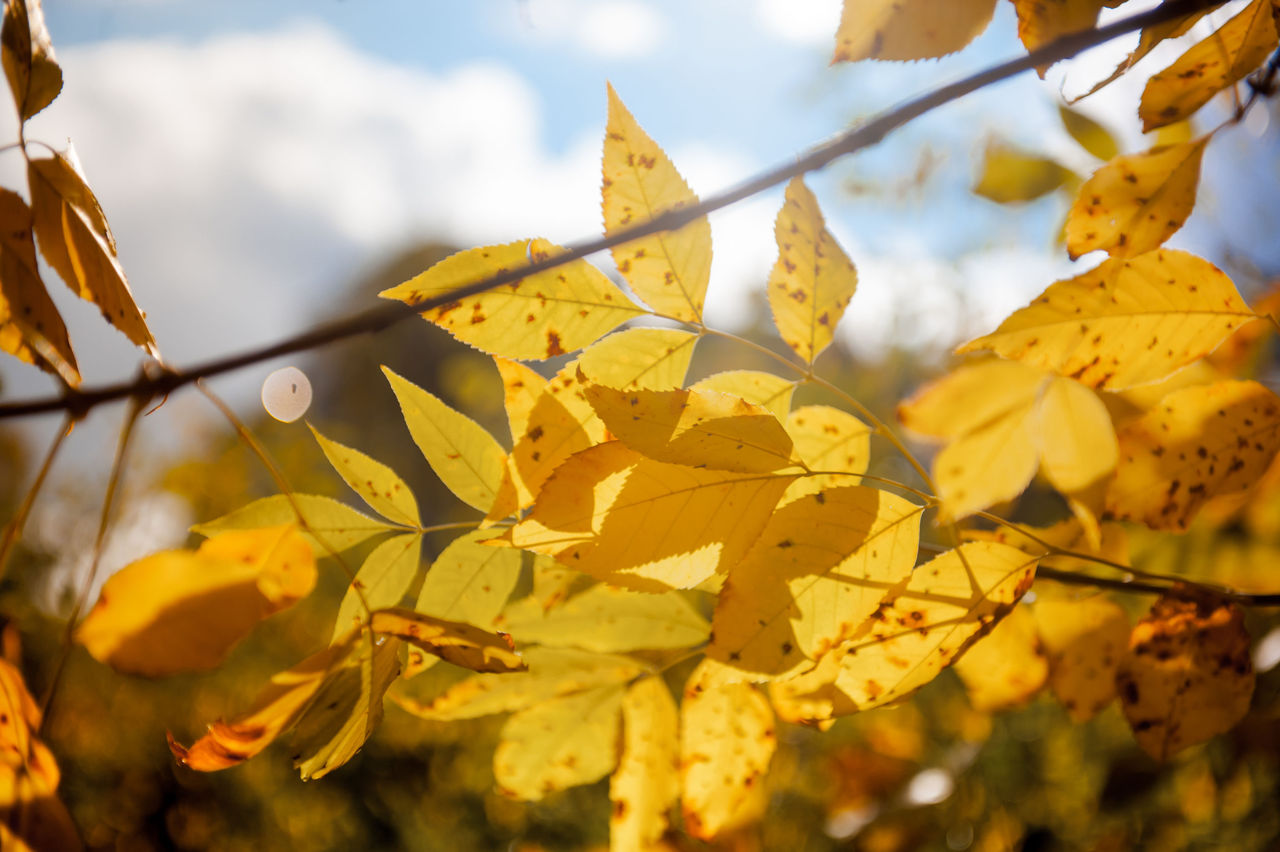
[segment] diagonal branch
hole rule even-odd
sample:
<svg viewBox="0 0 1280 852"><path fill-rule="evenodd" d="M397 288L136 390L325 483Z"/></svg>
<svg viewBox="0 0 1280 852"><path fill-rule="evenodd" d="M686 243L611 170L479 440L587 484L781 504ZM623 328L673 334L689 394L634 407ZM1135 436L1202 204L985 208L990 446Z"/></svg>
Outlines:
<svg viewBox="0 0 1280 852"><path fill-rule="evenodd" d="M927 113L971 93L1035 67L1066 59L1125 34L1219 4L1225 0L1169 0L1156 8L1120 20L1103 27L1068 35L1024 56L988 68L894 107L809 150L797 159L775 167L692 206L666 212L650 220L599 238L577 242L555 257L493 275L411 307L400 303L382 305L348 318L323 325L271 345L207 361L183 370L167 369L159 374L85 390L73 390L44 398L0 404L0 419L64 411L78 417L100 404L131 397L147 400L163 396L190 383L285 355L307 350L359 335L380 332L420 312L519 281L522 277L549 270L645 236L676 230L701 217L827 165L844 156L875 145L894 130Z"/></svg>

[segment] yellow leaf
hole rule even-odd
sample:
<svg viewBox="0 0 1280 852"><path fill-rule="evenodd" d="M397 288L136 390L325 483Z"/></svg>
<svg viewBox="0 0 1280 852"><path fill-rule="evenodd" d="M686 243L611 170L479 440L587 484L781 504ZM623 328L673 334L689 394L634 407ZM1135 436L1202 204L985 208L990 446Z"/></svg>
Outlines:
<svg viewBox="0 0 1280 852"><path fill-rule="evenodd" d="M311 591L316 579L315 559L308 544L292 525L258 530L224 532L204 542L197 551L176 550L157 553L127 565L105 582L97 603L77 629L76 638L97 659L122 672L155 677L214 668L224 660L230 649L262 619L295 603Z"/></svg>
<svg viewBox="0 0 1280 852"><path fill-rule="evenodd" d="M787 185L784 204L775 221L775 239L780 253L768 281L769 302L775 323L782 339L808 364L832 342L835 327L853 296L857 285L857 270L827 228L816 199L799 176Z"/></svg>
<svg viewBox="0 0 1280 852"><path fill-rule="evenodd" d="M1106 479L1116 467L1119 455L1116 434L1106 407L1096 394L1076 381L1055 377L1045 386L1038 408L1041 443L1041 471L1055 488L1064 495L1072 496L1086 492Z"/></svg>
<svg viewBox="0 0 1280 852"><path fill-rule="evenodd" d="M340 604L331 641L336 641L365 620L366 608L375 609L398 605L417 576L420 565L422 535L417 533L393 537L379 544L366 558L346 592Z"/></svg>
<svg viewBox="0 0 1280 852"><path fill-rule="evenodd" d="M515 672L525 670L526 666L520 655L515 653L510 637L503 633L490 632L469 624L432 616L402 608L394 607L372 612L369 627L375 634L393 636L456 665L480 672Z"/></svg>
<svg viewBox="0 0 1280 852"><path fill-rule="evenodd" d="M771 373L751 370L732 370L713 374L691 385L690 390L715 391L732 395L768 409L780 420L784 420L789 412L796 383Z"/></svg>
<svg viewBox="0 0 1280 852"><path fill-rule="evenodd" d="M1063 186L1075 174L1055 160L1028 153L1003 142L991 141L985 148L981 174L973 189L975 194L1001 204L1027 202L1041 197Z"/></svg>
<svg viewBox="0 0 1280 852"><path fill-rule="evenodd" d="M610 780L610 798L613 804L610 819L610 849L614 852L647 852L655 848L668 826L668 812L680 794L679 759L679 720L677 708L669 690L660 677L647 677L638 681L628 689L622 703L622 746L618 766Z"/></svg>
<svg viewBox="0 0 1280 852"><path fill-rule="evenodd" d="M508 547L486 545L485 541L494 537L494 531L473 531L454 539L439 555L428 570L414 609L424 614L469 623L481 627L491 627L520 577L521 553Z"/></svg>
<svg viewBox="0 0 1280 852"><path fill-rule="evenodd" d="M869 58L883 60L909 60L939 57L960 50L984 30L993 16L996 4L995 0L867 0L844 0L841 20L836 35L836 49L832 62L855 61Z"/></svg>
<svg viewBox="0 0 1280 852"><path fill-rule="evenodd" d="M0 350L6 351L24 361L54 371L72 386L80 384L80 377L67 331L60 314L51 299L39 274L32 234L32 213L20 196L0 187Z"/></svg>
<svg viewBox="0 0 1280 852"><path fill-rule="evenodd" d="M1184 530L1208 498L1245 489L1262 474L1280 447L1280 398L1257 382L1223 382L1176 391L1145 415L1124 424L1119 431L1121 462L1107 497L1107 509L1116 519L1138 521L1154 529Z"/></svg>
<svg viewBox="0 0 1280 852"><path fill-rule="evenodd" d="M155 355L155 342L134 300L116 254L114 239L96 198L72 165L61 154L50 157L30 159L28 163L28 177L35 234L41 251L49 264L80 297L96 304L106 320L120 330L135 344Z"/></svg>
<svg viewBox="0 0 1280 852"><path fill-rule="evenodd" d="M747 473L764 473L798 466L791 439L782 424L766 409L730 395L712 391L682 390L658 391L634 390L625 391L592 384L585 390L588 400L611 433L632 449L656 461Z"/></svg>
<svg viewBox="0 0 1280 852"><path fill-rule="evenodd" d="M299 522L303 534L318 556L328 555L329 548L339 552L346 550L374 536L395 529L385 522L368 517L331 498L297 493L290 495L277 495L257 500L224 516L192 527L193 532L208 537L231 530L250 530Z"/></svg>
<svg viewBox="0 0 1280 852"><path fill-rule="evenodd" d="M802 496L835 487L858 484L858 477L845 474L865 474L870 460L870 428L855 417L839 409L823 405L812 405L799 408L789 414L786 423L786 430L793 440L796 452L810 471L829 472L802 477L789 487L781 502L787 503Z"/></svg>
<svg viewBox="0 0 1280 852"><path fill-rule="evenodd" d="M456 338L487 353L515 359L544 359L562 355L591 343L625 321L645 313L597 269L581 259L522 279L514 283L423 311L422 317L443 327ZM416 305L488 277L562 254L564 250L541 238L473 249L452 255L421 274L393 288L378 295Z"/></svg>
<svg viewBox="0 0 1280 852"><path fill-rule="evenodd" d="M1077 600L1036 600L1034 614L1039 635L1049 658L1049 686L1074 722L1086 722L1107 706L1116 695L1115 676L1127 646L1130 629L1128 616L1117 604L1103 598L1094 597Z"/></svg>
<svg viewBox="0 0 1280 852"><path fill-rule="evenodd" d="M515 492L506 471L506 452L488 432L468 417L452 409L437 397L408 381L384 366L383 370L398 400L408 429L429 465L447 488L462 501L483 512L501 511L501 518L515 510ZM412 514L416 523L416 508Z"/></svg>
<svg viewBox="0 0 1280 852"><path fill-rule="evenodd" d="M1013 0L1018 19L1018 35L1027 50L1031 52L1069 34L1091 29L1095 26L1101 8L1104 4L1103 0ZM1047 66L1037 67L1038 74L1043 78Z"/></svg>
<svg viewBox="0 0 1280 852"><path fill-rule="evenodd" d="M1138 47L1105 79L1096 84L1088 91L1073 100L1079 100L1097 91L1117 79L1129 70L1140 60L1164 40L1180 36L1189 31L1192 26L1212 9L1205 8L1170 20L1144 28L1141 33Z"/></svg>
<svg viewBox="0 0 1280 852"><path fill-rule="evenodd" d="M1105 250L1114 258L1132 258L1157 248L1182 226L1194 207L1202 156L1210 136L1195 141L1153 148L1143 153L1117 157L1098 169L1082 186L1068 216L1065 228L1068 252L1072 260L1093 250Z"/></svg>
<svg viewBox="0 0 1280 852"><path fill-rule="evenodd" d="M597 687L628 682L645 672L647 665L626 657L572 649L531 647L522 652L529 671L498 674L480 674L459 682L428 703L419 703L403 697L396 699L405 710L423 718L440 721L468 719L526 708L558 696L573 694Z"/></svg>
<svg viewBox="0 0 1280 852"><path fill-rule="evenodd" d="M394 523L410 527L418 527L420 523L416 500L406 483L389 467L354 449L326 438L313 427L309 427L329 462L349 486L372 508Z"/></svg>
<svg viewBox="0 0 1280 852"><path fill-rule="evenodd" d="M1151 77L1144 90L1139 108L1145 132L1190 116L1221 90L1238 82L1263 63L1276 46L1277 28L1270 0L1255 0L1214 33L1192 47L1170 66Z"/></svg>
<svg viewBox="0 0 1280 852"><path fill-rule="evenodd" d="M922 507L887 492L861 486L849 486L808 495L777 510L744 561L732 568L716 607L708 658L750 673L753 680L766 680L804 668L835 645L856 635L885 599L899 591L915 564Z"/></svg>
<svg viewBox="0 0 1280 852"><path fill-rule="evenodd" d="M597 780L612 771L617 762L621 709L625 686L607 685L571 695L556 697L516 713L503 726L500 741L494 755L494 774L499 790L507 796L528 801L540 800L549 793Z"/></svg>
<svg viewBox="0 0 1280 852"><path fill-rule="evenodd" d="M631 328L609 335L584 350L577 360L577 367L590 382L623 389L665 390L682 387L698 337L695 333L674 329L651 328Z"/></svg>
<svg viewBox="0 0 1280 852"><path fill-rule="evenodd" d="M1111 132L1102 125L1081 112L1064 105L1059 105L1059 116L1069 135L1084 149L1098 159L1109 162L1119 154L1119 146Z"/></svg>
<svg viewBox="0 0 1280 852"><path fill-rule="evenodd" d="M826 654L812 672L770 686L780 713L787 721L822 723L840 716L900 701L930 681L1000 620L1032 584L1037 558L1015 548L992 542L968 542L916 568L903 592L879 610L869 631Z"/></svg>
<svg viewBox="0 0 1280 852"><path fill-rule="evenodd" d="M995 712L1010 709L1027 703L1044 686L1049 674L1049 664L1042 651L1036 631L1035 620L1027 607L1016 607L985 636L973 644L955 664L955 669L965 686L972 706L981 712Z"/></svg>
<svg viewBox="0 0 1280 852"><path fill-rule="evenodd" d="M602 203L606 236L648 220L666 211L698 204L698 199L659 146L642 130L610 84L608 88L608 119L604 144ZM632 290L658 314L682 321L700 321L709 277L712 253L710 224L704 215L674 232L659 233L612 248L613 259Z"/></svg>
<svg viewBox="0 0 1280 852"><path fill-rule="evenodd" d="M507 613L501 624L521 641L559 647L567 646L603 652L692 647L707 640L709 624L678 591L661 594L636 592L599 583L548 612L538 605Z"/></svg>
<svg viewBox="0 0 1280 852"><path fill-rule="evenodd" d="M3 30L0 36L0 55L20 119L24 122L50 104L60 93L63 83L61 71L55 60L39 0L34 0L29 4L24 0L10 0L4 5Z"/></svg>
<svg viewBox="0 0 1280 852"><path fill-rule="evenodd" d="M571 457L544 486L531 514L512 529L511 542L517 547L551 555L565 565L610 583L643 591L664 591L673 588L690 588L737 563L758 535L792 476L707 470L652 461L616 441L590 448Z"/></svg>
<svg viewBox="0 0 1280 852"><path fill-rule="evenodd" d="M763 791L764 777L776 747L775 721L767 700L751 684L733 684L719 687L686 690L681 708L680 726L682 802L685 827L692 836L705 840L756 821L762 816L767 799ZM689 682L697 684L696 670Z"/></svg>
<svg viewBox="0 0 1280 852"><path fill-rule="evenodd" d="M1099 390L1120 390L1159 380L1212 351L1237 328L1255 318L1226 275L1204 260L1177 250L1160 250L1127 260L1112 259L1079 276L1053 284L1032 303L1007 318L995 332L960 346L959 353L989 348L1004 357L1052 370Z"/></svg>
<svg viewBox="0 0 1280 852"><path fill-rule="evenodd" d="M494 355L494 359L504 386L504 405L513 442L525 434L530 416L540 396L547 385L547 379L523 363Z"/></svg>
<svg viewBox="0 0 1280 852"><path fill-rule="evenodd" d="M1121 705L1140 746L1154 758L1163 762L1176 753L1232 728L1248 712L1255 680L1249 652L1250 641L1240 608L1224 600L1187 598L1188 588L1182 587L1179 595L1165 595L1154 604L1150 612L1135 625L1116 682Z"/></svg>

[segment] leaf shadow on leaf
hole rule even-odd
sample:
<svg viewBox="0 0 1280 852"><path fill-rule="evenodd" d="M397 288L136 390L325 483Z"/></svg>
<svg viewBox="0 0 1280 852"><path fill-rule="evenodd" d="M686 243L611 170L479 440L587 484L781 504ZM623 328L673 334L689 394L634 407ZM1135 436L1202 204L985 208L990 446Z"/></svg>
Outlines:
<svg viewBox="0 0 1280 852"><path fill-rule="evenodd" d="M557 466L576 452L586 449L594 443L581 421L548 388L537 399L528 416L525 434L517 437L510 455L511 465L529 495L520 501L526 504L532 500Z"/></svg>

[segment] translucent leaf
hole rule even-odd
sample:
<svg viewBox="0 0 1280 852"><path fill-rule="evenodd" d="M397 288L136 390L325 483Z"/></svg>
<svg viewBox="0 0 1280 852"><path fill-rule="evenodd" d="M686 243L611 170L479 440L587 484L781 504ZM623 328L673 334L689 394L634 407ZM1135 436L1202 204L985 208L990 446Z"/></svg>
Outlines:
<svg viewBox="0 0 1280 852"><path fill-rule="evenodd" d="M786 430L793 440L796 452L810 471L824 471L833 473L806 476L797 480L788 489L781 502L786 503L805 495L836 487L858 484L858 477L843 474L860 474L866 472L870 459L870 427L847 412L826 405L813 405L799 408L790 413L786 421Z"/></svg>
<svg viewBox="0 0 1280 852"><path fill-rule="evenodd" d="M1103 0L1020 0L1013 0L1018 19L1018 35L1029 53L1066 35L1094 28L1103 4ZM1043 79L1047 66L1037 67L1037 71Z"/></svg>
<svg viewBox="0 0 1280 852"><path fill-rule="evenodd" d="M313 427L309 427L329 462L349 486L372 508L394 523L416 528L420 524L416 499L407 485L391 468L354 449L326 438Z"/></svg>
<svg viewBox="0 0 1280 852"><path fill-rule="evenodd" d="M561 465L543 488L531 514L511 531L514 546L553 556L565 565L613 584L650 592L692 587L736 564L761 531L791 476L707 470L652 461L614 440L579 453Z"/></svg>
<svg viewBox="0 0 1280 852"><path fill-rule="evenodd" d="M995 0L867 0L844 0L842 15L836 35L836 49L832 62L855 61L869 58L883 60L909 60L939 57L959 50L981 34L992 18L996 4Z"/></svg>
<svg viewBox="0 0 1280 852"><path fill-rule="evenodd" d="M624 692L623 685L610 685L571 695L557 697L516 713L504 724L494 756L494 780L504 795L527 801L538 801L549 793L594 781L609 773L617 764L620 727L620 713Z"/></svg>
<svg viewBox="0 0 1280 852"><path fill-rule="evenodd" d="M753 680L763 680L791 673L857 634L883 601L897 593L915 565L922 508L890 493L858 485L808 495L777 510L745 559L732 569L716 606L708 658L750 673Z"/></svg>
<svg viewBox="0 0 1280 852"><path fill-rule="evenodd" d="M76 631L76 638L95 658L122 672L157 677L218 667L230 651L258 622L309 594L317 577L312 549L293 526L284 526L250 531L226 531L206 541L196 551L176 550L157 553L127 565L106 581L97 602Z"/></svg>
<svg viewBox="0 0 1280 852"><path fill-rule="evenodd" d="M768 409L780 420L785 420L791 408L792 397L796 386L795 382L767 372L751 370L733 370L715 373L700 380L690 386L690 390L715 391L732 395Z"/></svg>
<svg viewBox="0 0 1280 852"><path fill-rule="evenodd" d="M365 620L366 608L375 609L398 605L417 576L421 561L421 534L415 533L393 537L379 544L366 558L343 597L335 621L333 640L337 640ZM361 590L364 599L356 592L357 587Z"/></svg>
<svg viewBox="0 0 1280 852"><path fill-rule="evenodd" d="M1020 706L1028 702L1045 684L1049 674L1048 662L1042 651L1036 631L1035 620L1027 607L1016 607L1000 621L989 633L974 643L955 664L955 670L965 685L972 707L982 712L997 712Z"/></svg>
<svg viewBox="0 0 1280 852"><path fill-rule="evenodd" d="M654 849L668 827L668 812L680 794L678 727L679 723L678 710L668 688L660 677L647 677L638 681L628 689L622 703L622 746L617 768L610 780L610 799L613 804L610 819L610 849L616 852L629 852Z"/></svg>
<svg viewBox="0 0 1280 852"><path fill-rule="evenodd" d="M1245 489L1262 474L1280 447L1280 398L1261 384L1250 382L1223 382L1171 392L1156 408L1139 418L1124 423L1118 432L1121 460L1107 497L1107 508L1116 519L1137 521L1154 529L1184 530L1208 498Z"/></svg>
<svg viewBox="0 0 1280 852"><path fill-rule="evenodd" d="M930 681L1000 620L1032 584L1037 559L1015 548L991 542L968 542L916 568L903 592L879 610L869 631L826 654L812 672L770 685L780 714L790 722L823 723L840 716L900 701Z"/></svg>
<svg viewBox="0 0 1280 852"><path fill-rule="evenodd" d="M568 695L604 685L625 683L644 673L647 665L626 657L572 649L531 647L522 652L528 671L499 674L480 674L459 682L428 703L419 703L402 697L397 702L408 711L423 718L441 721L467 719L522 709L561 695Z"/></svg>
<svg viewBox="0 0 1280 852"><path fill-rule="evenodd" d="M656 461L747 473L764 473L798 466L791 438L776 417L766 409L730 395L712 391L684 390L657 391L635 390L625 391L592 384L585 390L588 400L611 433L629 447Z"/></svg>
<svg viewBox="0 0 1280 852"><path fill-rule="evenodd" d="M780 253L767 283L768 296L774 322L783 340L806 362L811 363L817 355L832 342L835 327L853 296L857 285L857 270L827 228L816 199L798 176L787 185L784 203L775 220L775 239Z"/></svg>
<svg viewBox="0 0 1280 852"><path fill-rule="evenodd" d="M431 616L401 608L389 608L372 612L369 628L376 634L393 636L454 664L479 672L516 672L525 670L525 662L514 651L512 642L506 634L490 632L469 624Z"/></svg>
<svg viewBox="0 0 1280 852"><path fill-rule="evenodd" d="M1034 302L1007 318L995 332L960 346L960 353L988 348L1007 358L1050 369L1099 390L1120 390L1159 380L1212 351L1236 329L1255 317L1225 274L1204 260L1177 250L1160 250L1127 260L1109 260L1083 274L1051 285Z"/></svg>
<svg viewBox="0 0 1280 852"><path fill-rule="evenodd" d="M26 362L54 371L72 386L79 385L80 377L66 327L39 274L32 232L32 213L20 196L0 187L0 348Z"/></svg>
<svg viewBox="0 0 1280 852"><path fill-rule="evenodd" d="M641 129L610 84L608 88L608 119L604 144L602 203L606 235L649 220L668 210L695 205L698 199L659 146ZM711 265L711 231L707 217L701 217L676 231L651 235L611 249L617 267L633 291L659 314L683 321L700 321Z"/></svg>
<svg viewBox="0 0 1280 852"><path fill-rule="evenodd" d="M1270 0L1255 0L1214 33L1192 47L1169 67L1151 77L1144 90L1139 108L1145 132L1190 116L1221 90L1238 82L1263 63L1277 45L1277 29Z"/></svg>
<svg viewBox="0 0 1280 852"><path fill-rule="evenodd" d="M1037 599L1034 608L1036 625L1050 664L1049 686L1074 722L1081 723L1089 720L1106 707L1116 695L1115 676L1127 646L1130 629L1129 617L1117 604L1098 596L1076 600Z"/></svg>
<svg viewBox="0 0 1280 852"><path fill-rule="evenodd" d="M1144 28L1141 33L1138 47L1105 79L1096 84L1088 91L1073 100L1079 100L1097 91L1117 79L1129 70L1159 44L1165 40L1183 35L1199 20L1210 11L1212 6L1177 17L1171 20Z"/></svg>
<svg viewBox="0 0 1280 852"><path fill-rule="evenodd" d="M590 588L550 611L535 606L504 617L502 626L522 641L558 647L568 646L603 652L692 647L706 641L710 625L679 592L660 594L636 592L601 584Z"/></svg>
<svg viewBox="0 0 1280 852"><path fill-rule="evenodd" d="M681 387L698 338L696 334L676 329L648 328L631 328L611 334L584 350L577 360L577 366L590 382L622 389L666 390Z"/></svg>
<svg viewBox="0 0 1280 852"><path fill-rule="evenodd" d="M686 690L681 708L680 725L682 803L685 828L693 837L708 840L726 831L752 823L762 817L767 798L763 790L763 780L776 747L775 721L767 700L750 684L734 684L700 690ZM696 684L697 672L689 679Z"/></svg>
<svg viewBox="0 0 1280 852"><path fill-rule="evenodd" d="M503 503L502 517L515 509L515 492L506 472L506 452L488 432L468 417L452 409L440 399L396 374L384 366L383 370L398 400L409 432L430 466L446 487L465 503L487 514Z"/></svg>
<svg viewBox="0 0 1280 852"><path fill-rule="evenodd" d="M49 264L77 295L96 304L106 320L125 334L131 342L154 354L155 342L135 302L118 259L113 236L95 196L75 169L63 156L56 154L48 158L33 158L28 161L28 176L35 233L41 252Z"/></svg>
<svg viewBox="0 0 1280 852"><path fill-rule="evenodd" d="M1117 157L1098 169L1083 185L1069 213L1065 227L1068 252L1072 259L1095 250L1106 250L1113 258L1132 258L1157 248L1182 226L1194 207L1202 157L1209 136L1195 141L1155 148L1142 153Z"/></svg>
<svg viewBox="0 0 1280 852"><path fill-rule="evenodd" d="M528 421L538 399L547 385L547 379L523 363L495 356L494 359L504 386L504 407L507 414L510 432L513 442L525 434L528 427Z"/></svg>
<svg viewBox="0 0 1280 852"><path fill-rule="evenodd" d="M300 513L303 534L318 555L327 555L330 549L339 552L346 550L365 540L395 528L382 521L368 517L331 498L320 496L295 493L289 496L279 495L259 499L222 517L196 525L192 528L193 532L208 537L230 530L249 530L298 522Z"/></svg>
<svg viewBox="0 0 1280 852"><path fill-rule="evenodd" d="M1059 117L1070 136L1089 153L1100 160L1109 162L1119 154L1119 146L1111 132L1101 124L1079 111L1063 105L1058 106Z"/></svg>
<svg viewBox="0 0 1280 852"><path fill-rule="evenodd" d="M1121 706L1140 746L1155 759L1163 761L1182 750L1230 729L1248 712L1254 688L1254 674L1249 653L1250 643L1240 608L1224 600L1204 599L1167 595L1158 600L1147 615L1135 625L1116 680Z"/></svg>
<svg viewBox="0 0 1280 852"><path fill-rule="evenodd" d="M1041 471L1053 486L1063 495L1076 495L1087 491L1108 477L1116 467L1119 453L1116 435L1106 407L1093 391L1072 380L1056 378L1049 382L1042 393L1038 408L1041 443Z"/></svg>
<svg viewBox="0 0 1280 852"><path fill-rule="evenodd" d="M562 355L591 343L625 321L644 313L601 272L585 261L578 260L563 266L523 278L517 282L424 311L424 318L443 327L456 338L487 353L515 359L544 359ZM449 257L419 275L378 295L415 305L496 274L550 258L565 251L541 238L467 250Z"/></svg>
<svg viewBox="0 0 1280 852"><path fill-rule="evenodd" d="M1041 197L1057 189L1074 177L1074 173L1051 158L1031 154L1002 142L992 141L985 147L981 175L972 190L975 194L995 202L1004 204L1027 202Z"/></svg>
<svg viewBox="0 0 1280 852"><path fill-rule="evenodd" d="M494 531L476 531L467 533L453 540L439 555L428 570L420 591L415 609L425 614L486 627L492 626L519 578L522 554L510 548L483 544L494 536Z"/></svg>
<svg viewBox="0 0 1280 852"><path fill-rule="evenodd" d="M0 55L20 119L24 122L50 104L60 93L63 83L61 71L55 60L48 32L45 27L40 0L9 0L4 6L3 29L0 33Z"/></svg>

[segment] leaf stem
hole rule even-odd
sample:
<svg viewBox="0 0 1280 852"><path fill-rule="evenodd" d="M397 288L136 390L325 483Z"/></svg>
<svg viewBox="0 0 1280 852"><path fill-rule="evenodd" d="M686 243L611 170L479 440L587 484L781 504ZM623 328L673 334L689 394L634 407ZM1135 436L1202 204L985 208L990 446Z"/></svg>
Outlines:
<svg viewBox="0 0 1280 852"><path fill-rule="evenodd" d="M0 579L7 573L8 560L21 535L26 520L50 470L66 438L74 428L75 420L68 414L56 435L44 459L33 483L27 492L16 514L6 527L0 543Z"/></svg>

